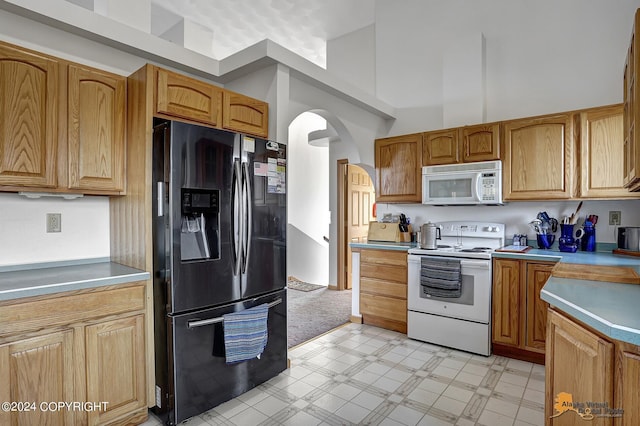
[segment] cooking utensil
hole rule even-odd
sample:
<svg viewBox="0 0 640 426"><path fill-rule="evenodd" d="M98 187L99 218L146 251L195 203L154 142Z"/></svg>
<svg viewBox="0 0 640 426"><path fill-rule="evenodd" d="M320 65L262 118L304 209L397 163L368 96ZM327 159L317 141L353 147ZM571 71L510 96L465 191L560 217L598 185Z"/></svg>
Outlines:
<svg viewBox="0 0 640 426"><path fill-rule="evenodd" d="M583 203L584 202L580 201L575 212L570 216L569 220L569 224L574 224L577 222L578 218L578 213L579 213Z"/></svg>

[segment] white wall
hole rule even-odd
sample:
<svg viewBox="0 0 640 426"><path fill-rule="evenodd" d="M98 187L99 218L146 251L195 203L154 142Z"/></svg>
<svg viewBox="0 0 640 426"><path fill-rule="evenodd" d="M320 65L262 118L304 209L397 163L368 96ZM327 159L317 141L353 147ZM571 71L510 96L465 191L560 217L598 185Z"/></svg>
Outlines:
<svg viewBox="0 0 640 426"><path fill-rule="evenodd" d="M461 37L484 34L486 46L486 118L488 122L622 102L622 70L631 32L634 11L640 6L639 0L561 0L544 0L533 2L498 0L466 1L462 0L434 1L411 0L403 2L376 0L376 96L398 108L398 118L390 134L399 134L445 127L436 111L442 107L446 94L443 88L443 60ZM341 72L348 73L342 65ZM420 120L419 110L424 112Z"/></svg>
<svg viewBox="0 0 640 426"><path fill-rule="evenodd" d="M376 58L375 45L375 25L371 25L332 40L327 40L327 67L331 72L341 76L347 81L373 94L375 90L376 83L375 78L375 62Z"/></svg>
<svg viewBox="0 0 640 426"><path fill-rule="evenodd" d="M398 213L402 212L411 218L412 223L420 225L428 221L436 223L444 221L469 220L497 222L506 224L506 234L507 238L515 233L528 235L529 239L535 239L535 233L527 224L536 217L539 211L545 211L552 217L559 219L574 212L578 205L579 201L535 202L511 202L503 206L426 206L414 204L377 204L377 210L378 218L387 212ZM608 225L608 212L612 210L622 211L622 226L640 226L640 200L614 201L585 200L581 208L579 226L586 215L594 214L599 216L596 228L596 242L616 243L617 227Z"/></svg>
<svg viewBox="0 0 640 426"><path fill-rule="evenodd" d="M326 119L309 112L300 114L289 126L289 139L287 155L288 183L288 215L287 258L287 274L307 282L326 285L329 283L329 246L322 237L329 236L329 148L309 145L308 136L310 131L327 129Z"/></svg>
<svg viewBox="0 0 640 426"><path fill-rule="evenodd" d="M88 196L80 199L70 200L55 198L26 199L25 197L9 193L0 193L0 266L78 259L110 257L109 240L109 201L107 197ZM61 233L46 233L46 213L61 213Z"/></svg>

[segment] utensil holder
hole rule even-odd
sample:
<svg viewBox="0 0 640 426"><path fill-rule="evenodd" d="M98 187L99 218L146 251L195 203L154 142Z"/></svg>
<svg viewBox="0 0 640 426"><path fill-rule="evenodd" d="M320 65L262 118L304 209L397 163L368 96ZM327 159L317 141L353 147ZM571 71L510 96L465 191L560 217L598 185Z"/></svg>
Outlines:
<svg viewBox="0 0 640 426"><path fill-rule="evenodd" d="M555 240L555 235L553 234L537 234L537 243L539 248L542 249L550 249L553 244Z"/></svg>
<svg viewBox="0 0 640 426"><path fill-rule="evenodd" d="M561 224L561 235L559 239L559 250L563 252L568 252L572 253L577 252L578 244L574 238L574 234L573 230L574 228L574 224Z"/></svg>

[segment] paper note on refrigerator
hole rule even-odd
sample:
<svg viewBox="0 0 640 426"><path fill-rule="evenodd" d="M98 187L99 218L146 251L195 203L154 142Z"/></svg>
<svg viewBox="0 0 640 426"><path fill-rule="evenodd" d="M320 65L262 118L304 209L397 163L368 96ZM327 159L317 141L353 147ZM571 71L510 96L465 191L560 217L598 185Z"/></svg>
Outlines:
<svg viewBox="0 0 640 426"><path fill-rule="evenodd" d="M270 193L282 194L286 193L286 159L268 158L268 183L267 192Z"/></svg>

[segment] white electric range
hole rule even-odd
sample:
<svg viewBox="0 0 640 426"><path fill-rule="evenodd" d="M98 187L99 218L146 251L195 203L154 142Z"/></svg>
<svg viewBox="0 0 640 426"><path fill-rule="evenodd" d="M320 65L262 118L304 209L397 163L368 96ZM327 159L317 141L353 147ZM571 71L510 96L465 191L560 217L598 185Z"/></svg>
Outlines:
<svg viewBox="0 0 640 426"><path fill-rule="evenodd" d="M438 240L438 248L433 250L418 248L410 249L408 253L408 306L407 331L408 337L487 356L491 354L491 290L492 278L491 255L494 250L503 246L505 242L505 225L498 223L468 221L438 222L441 232L441 240ZM423 278L433 273L444 274L445 279L450 270L459 271L458 287L452 292L430 287L430 283Z"/></svg>

